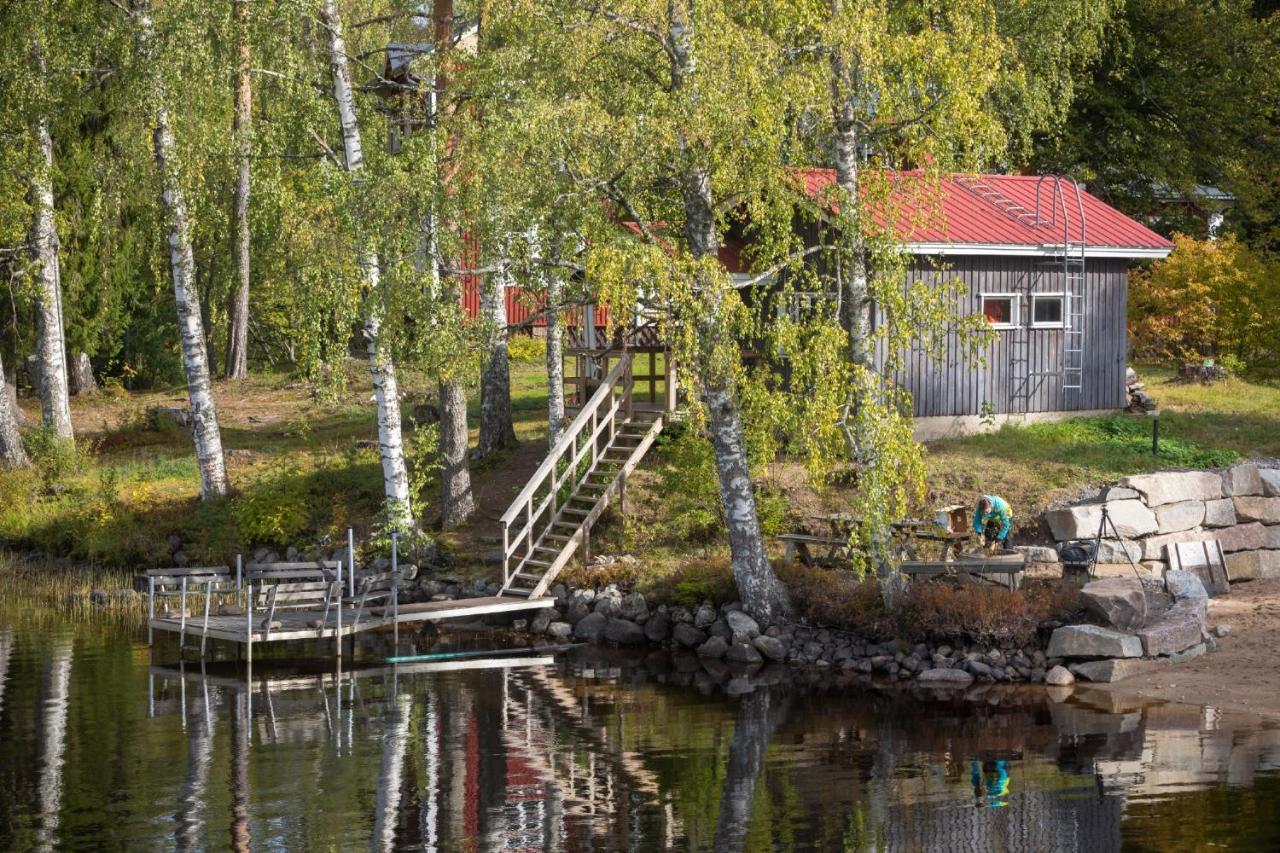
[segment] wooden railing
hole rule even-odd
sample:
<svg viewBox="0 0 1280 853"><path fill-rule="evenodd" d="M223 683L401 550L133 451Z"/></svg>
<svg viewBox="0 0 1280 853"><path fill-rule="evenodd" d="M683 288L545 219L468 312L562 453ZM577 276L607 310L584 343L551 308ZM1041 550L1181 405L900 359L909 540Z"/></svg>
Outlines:
<svg viewBox="0 0 1280 853"><path fill-rule="evenodd" d="M567 428L534 474L501 518L503 537L503 589L510 585L513 557L516 563L532 554L544 529L552 523L561 507L561 489L567 486L568 496L578 489L597 466L616 434L619 423L630 418L633 387L630 352L621 352L617 362Z"/></svg>

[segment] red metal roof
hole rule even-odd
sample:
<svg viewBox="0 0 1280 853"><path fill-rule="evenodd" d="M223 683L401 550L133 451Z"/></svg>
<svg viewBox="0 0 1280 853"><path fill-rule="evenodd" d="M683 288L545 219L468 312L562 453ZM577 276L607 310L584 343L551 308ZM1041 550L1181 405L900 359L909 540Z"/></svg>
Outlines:
<svg viewBox="0 0 1280 853"><path fill-rule="evenodd" d="M1064 242L1061 202L1065 197L1068 239L1073 243L1081 241L1081 225L1074 188L1069 180L1015 175L948 175L931 182L918 172L890 173L894 186L892 206L897 209L898 238L907 244L980 245L1035 248ZM1172 242L1081 189L1087 248L1105 250L1138 250L1143 254L1172 250ZM834 169L798 170L807 195L819 198L835 181ZM1035 225L1038 186L1040 190L1040 225ZM1054 193L1054 181L1059 181L1060 195Z"/></svg>

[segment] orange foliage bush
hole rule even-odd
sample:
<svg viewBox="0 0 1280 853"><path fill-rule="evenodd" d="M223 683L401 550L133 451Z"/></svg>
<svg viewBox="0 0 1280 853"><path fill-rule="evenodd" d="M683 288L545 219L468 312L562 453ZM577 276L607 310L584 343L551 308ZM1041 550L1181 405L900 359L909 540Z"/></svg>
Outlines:
<svg viewBox="0 0 1280 853"><path fill-rule="evenodd" d="M793 597L798 615L813 624L849 629L869 639L973 643L1001 646L1022 646L1034 640L1039 622L1075 612L1080 606L1078 592L1064 588L1055 582L1027 582L1019 591L990 586L958 585L945 581L917 581L898 597L893 610L885 609L877 581L872 578L860 581L853 575L794 565L779 570Z"/></svg>

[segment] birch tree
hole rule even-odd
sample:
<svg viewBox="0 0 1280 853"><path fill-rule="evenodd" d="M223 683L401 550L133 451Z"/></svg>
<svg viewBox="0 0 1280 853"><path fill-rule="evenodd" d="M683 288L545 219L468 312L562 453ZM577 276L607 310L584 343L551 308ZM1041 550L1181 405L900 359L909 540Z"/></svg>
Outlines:
<svg viewBox="0 0 1280 853"><path fill-rule="evenodd" d="M413 516L403 445L398 381L391 352L381 336L385 307L376 247L367 238L358 261L367 287L364 331L374 392L385 495L390 515L405 515L411 525ZM364 163L361 132L357 116L340 16L333 0L324 0L320 12L320 20L328 39L331 80L342 140L344 169L356 181Z"/></svg>
<svg viewBox="0 0 1280 853"><path fill-rule="evenodd" d="M189 214L168 102L164 65L159 58L150 0L131 0L129 10L134 30L135 60L141 77L142 97L153 120L153 151L162 184L161 201L167 234L170 271L176 298L183 364L186 376L191 426L197 457L203 499L226 496L228 485L220 431L212 388L201 309L195 281L195 263L192 247Z"/></svg>
<svg viewBox="0 0 1280 853"><path fill-rule="evenodd" d="M512 414L508 343L507 288L510 282L510 267L504 262L500 270L485 277L482 284L481 307L482 319L488 328L488 343L480 386L481 403L479 436L475 456L477 460L485 458L500 450L514 446L516 442Z"/></svg>
<svg viewBox="0 0 1280 853"><path fill-rule="evenodd" d="M251 235L249 219L249 208L251 185L251 130L252 104L250 26L250 0L233 0L237 42L237 59L235 97L235 113L233 133L239 160L234 193L233 210L234 249L237 288L233 299L229 327L225 374L230 379L244 379L247 375L249 304L251 277Z"/></svg>
<svg viewBox="0 0 1280 853"><path fill-rule="evenodd" d="M0 385L4 385L0 390L0 465L9 468L18 468L25 467L30 463L22 442L15 413L12 408L13 402L7 392L7 385L2 361L0 361Z"/></svg>

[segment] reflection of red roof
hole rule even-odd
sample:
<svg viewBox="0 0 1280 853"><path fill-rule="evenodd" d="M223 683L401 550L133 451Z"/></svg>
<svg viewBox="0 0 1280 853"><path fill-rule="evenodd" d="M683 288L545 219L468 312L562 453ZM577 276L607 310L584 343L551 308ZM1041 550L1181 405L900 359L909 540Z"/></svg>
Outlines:
<svg viewBox="0 0 1280 853"><path fill-rule="evenodd" d="M920 172L898 172L889 176L895 183L893 205L900 209L898 237L916 251L941 251L968 248L971 253L979 247L1035 249L1063 242L1061 202L1065 195L1069 241L1081 241L1081 226L1074 189L1069 180L1009 175L943 175L936 183L925 181ZM1172 242L1081 189L1080 196L1084 208L1085 232L1090 253L1124 257L1165 256L1173 247ZM798 170L806 195L819 197L835 182L834 170L825 169ZM1040 225L1035 225L1038 185L1040 189ZM1055 222L1048 224L1055 206L1060 207ZM1055 200L1054 180L1059 180L1060 193Z"/></svg>

